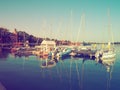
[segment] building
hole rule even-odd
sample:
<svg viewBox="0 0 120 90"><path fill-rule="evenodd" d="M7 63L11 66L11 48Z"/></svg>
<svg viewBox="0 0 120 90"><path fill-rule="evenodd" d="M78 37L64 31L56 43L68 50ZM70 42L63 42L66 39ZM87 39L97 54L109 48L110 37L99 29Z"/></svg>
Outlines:
<svg viewBox="0 0 120 90"><path fill-rule="evenodd" d="M41 46L44 52L45 51L49 51L54 48L56 47L56 45L55 41L51 41L43 40L41 44Z"/></svg>

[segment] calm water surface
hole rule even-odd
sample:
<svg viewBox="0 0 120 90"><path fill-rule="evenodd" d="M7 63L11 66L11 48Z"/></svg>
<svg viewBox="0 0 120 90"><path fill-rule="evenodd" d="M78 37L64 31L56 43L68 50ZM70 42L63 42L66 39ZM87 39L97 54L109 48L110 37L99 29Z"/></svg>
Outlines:
<svg viewBox="0 0 120 90"><path fill-rule="evenodd" d="M4 52L0 53L0 81L4 86L6 89L7 90L120 90L120 46L116 46L116 54L117 54L114 62L111 66L107 66L100 63L98 63L94 60L79 58L67 58L58 62L55 67L51 68L41 68L41 65L44 59L41 59L35 56L24 57L14 57L14 55ZM110 70L106 69L109 68L110 68Z"/></svg>

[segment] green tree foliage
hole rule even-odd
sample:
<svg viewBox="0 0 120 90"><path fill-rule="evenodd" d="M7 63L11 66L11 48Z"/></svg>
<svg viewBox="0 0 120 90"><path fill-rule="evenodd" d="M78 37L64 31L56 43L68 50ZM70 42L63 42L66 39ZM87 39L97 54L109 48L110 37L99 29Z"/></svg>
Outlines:
<svg viewBox="0 0 120 90"><path fill-rule="evenodd" d="M0 27L0 43L10 43L11 42L10 35L11 34L8 29Z"/></svg>
<svg viewBox="0 0 120 90"><path fill-rule="evenodd" d="M5 28L1 27L0 28L0 43L14 43L18 42L25 43L26 41L30 41L28 42L32 45L30 46L36 45L40 45L43 40L43 39L46 40L51 40L55 41L57 45L68 45L72 42L65 40L64 39L64 43L62 40L53 39L47 38L49 37L45 38L41 38L39 36L39 38L32 35L30 35L27 33L23 31L19 31L16 29L15 28L14 32L9 32L9 30Z"/></svg>

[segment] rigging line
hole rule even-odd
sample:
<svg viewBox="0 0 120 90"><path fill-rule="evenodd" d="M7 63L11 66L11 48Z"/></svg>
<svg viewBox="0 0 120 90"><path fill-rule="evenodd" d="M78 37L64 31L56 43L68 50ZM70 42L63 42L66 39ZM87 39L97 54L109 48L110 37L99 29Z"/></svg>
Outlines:
<svg viewBox="0 0 120 90"><path fill-rule="evenodd" d="M72 62L72 58L70 61L70 81L69 79L70 86L70 90L71 90L72 86L71 88L71 74Z"/></svg>
<svg viewBox="0 0 120 90"><path fill-rule="evenodd" d="M80 77L79 72L77 62L78 61L75 61L76 65L76 68L78 80L79 89L80 87L80 79L79 75Z"/></svg>
<svg viewBox="0 0 120 90"><path fill-rule="evenodd" d="M110 9L108 7L108 30L109 34L111 37L110 41L111 39L113 43L113 47L114 45L114 41L113 34L111 28L112 30L111 26L110 13ZM109 38L109 37L108 36L108 38Z"/></svg>
<svg viewBox="0 0 120 90"><path fill-rule="evenodd" d="M110 71L107 76L108 76L107 79L108 77L107 84L107 90L111 89L110 88Z"/></svg>
<svg viewBox="0 0 120 90"><path fill-rule="evenodd" d="M62 64L62 67L65 68L65 66L62 60L60 60ZM68 73L67 69L65 69L65 71L67 75L68 76L69 76Z"/></svg>
<svg viewBox="0 0 120 90"><path fill-rule="evenodd" d="M48 69L50 79L52 80L52 74L50 69Z"/></svg>
<svg viewBox="0 0 120 90"><path fill-rule="evenodd" d="M61 32L62 28L61 28L63 24L61 23L63 23L63 19L61 18L59 23L58 26L57 30L59 35L58 37L57 35L58 39L63 39L61 38L62 36L62 30Z"/></svg>
<svg viewBox="0 0 120 90"><path fill-rule="evenodd" d="M72 8L70 14L71 14L70 17L70 24L71 28L70 26L71 34L71 39L73 42L72 38L73 40L72 28L73 30L73 24L72 20L73 22L72 14L73 16Z"/></svg>
<svg viewBox="0 0 120 90"><path fill-rule="evenodd" d="M110 76L109 75L110 81L109 82L111 81L112 77L113 67L114 69L113 65L114 67L115 59L112 66L111 64ZM110 87L110 83L109 84L109 89Z"/></svg>
<svg viewBox="0 0 120 90"><path fill-rule="evenodd" d="M108 90L109 86L109 82L108 84L109 81L108 76L107 74L107 89L105 90Z"/></svg>
<svg viewBox="0 0 120 90"><path fill-rule="evenodd" d="M44 79L45 77L45 69L41 68L42 76Z"/></svg>
<svg viewBox="0 0 120 90"><path fill-rule="evenodd" d="M84 59L83 57L82 67L81 80L81 90L83 90L83 80L84 76L83 78L84 72Z"/></svg>
<svg viewBox="0 0 120 90"><path fill-rule="evenodd" d="M79 36L82 23L82 17L84 16L81 16L79 29L78 31L77 40L76 42L78 42L78 40Z"/></svg>
<svg viewBox="0 0 120 90"><path fill-rule="evenodd" d="M61 65L61 61L60 63L59 69L60 73L60 79L62 82L62 72Z"/></svg>
<svg viewBox="0 0 120 90"><path fill-rule="evenodd" d="M61 82L61 73L60 75L59 70L57 66L56 67L57 73L60 79Z"/></svg>
<svg viewBox="0 0 120 90"><path fill-rule="evenodd" d="M60 63L63 68L63 63L61 59L60 62ZM61 81L62 79L62 68L60 69L61 73Z"/></svg>

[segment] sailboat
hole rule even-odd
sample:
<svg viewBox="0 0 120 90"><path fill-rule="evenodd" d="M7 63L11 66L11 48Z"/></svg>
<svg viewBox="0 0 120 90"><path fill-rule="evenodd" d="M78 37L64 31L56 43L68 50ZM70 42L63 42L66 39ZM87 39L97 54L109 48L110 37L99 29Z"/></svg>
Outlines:
<svg viewBox="0 0 120 90"><path fill-rule="evenodd" d="M116 54L115 55L114 42L113 43L111 46L111 42L108 42L108 44L106 48L103 48L99 51L97 51L95 56L97 57L95 58L98 58L102 61L107 60L111 58L115 58ZM108 24L108 30L110 33L110 24ZM113 36L112 34L112 38L113 40ZM107 22L110 23L110 22L111 21ZM109 12L108 15L109 17Z"/></svg>
<svg viewBox="0 0 120 90"><path fill-rule="evenodd" d="M111 43L109 41L108 45L108 49L106 50L104 50L102 51L100 59L103 61L104 61L111 58L115 58L116 54L115 55L115 51L113 47L111 47Z"/></svg>
<svg viewBox="0 0 120 90"><path fill-rule="evenodd" d="M101 50L96 52L95 56L97 60L106 61L107 60L108 61L110 59L115 58L116 54L114 49L115 48L111 47L111 43L109 41L108 46L109 47L105 49L101 49Z"/></svg>

